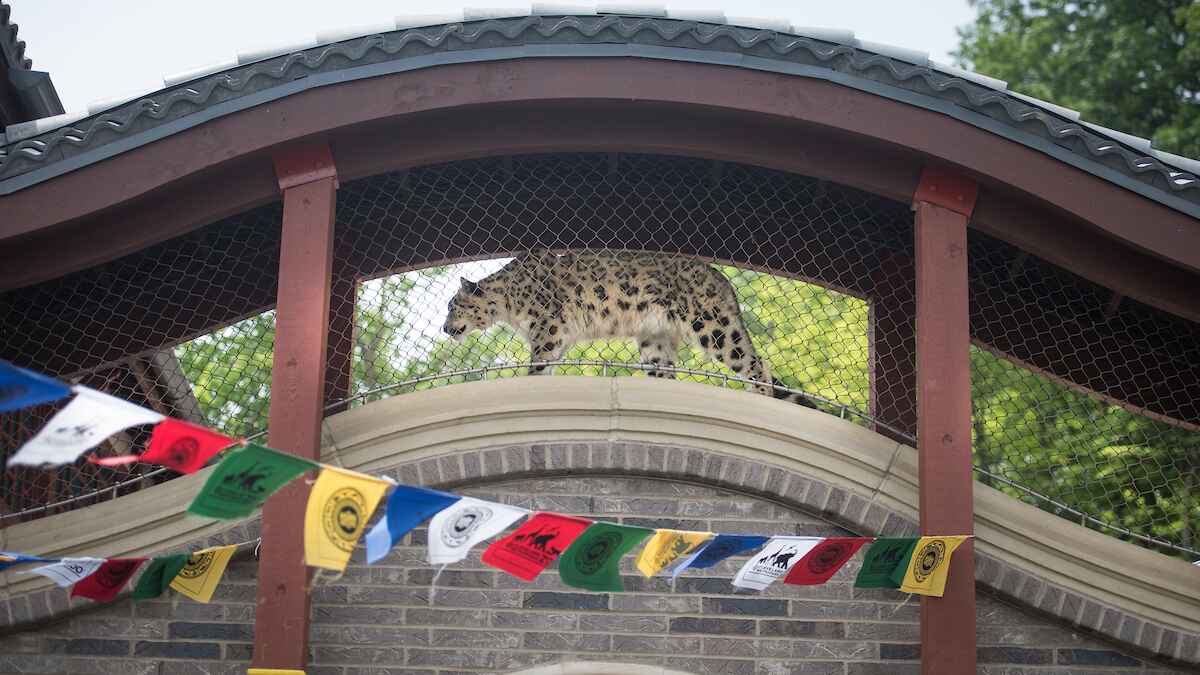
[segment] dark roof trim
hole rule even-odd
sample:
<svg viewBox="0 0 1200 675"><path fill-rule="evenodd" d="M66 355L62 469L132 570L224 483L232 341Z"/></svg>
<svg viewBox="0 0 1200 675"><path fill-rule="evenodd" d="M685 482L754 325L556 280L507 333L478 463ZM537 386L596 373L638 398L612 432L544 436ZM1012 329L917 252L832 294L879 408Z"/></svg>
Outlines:
<svg viewBox="0 0 1200 675"><path fill-rule="evenodd" d="M944 114L1037 150L1192 217L1200 219L1200 181L1130 147L1006 93L921 66L845 46L768 31L674 20L603 16L589 17L530 17L448 25L367 36L249 64L187 82L5 148L8 156L0 155L0 195L8 194L217 118L316 87L447 64L534 58L634 57L732 66L825 80Z"/></svg>
<svg viewBox="0 0 1200 675"><path fill-rule="evenodd" d="M18 24L10 23L11 7L6 3L0 0L0 54L9 68L28 70L32 68L32 61L25 56L25 43L17 38Z"/></svg>

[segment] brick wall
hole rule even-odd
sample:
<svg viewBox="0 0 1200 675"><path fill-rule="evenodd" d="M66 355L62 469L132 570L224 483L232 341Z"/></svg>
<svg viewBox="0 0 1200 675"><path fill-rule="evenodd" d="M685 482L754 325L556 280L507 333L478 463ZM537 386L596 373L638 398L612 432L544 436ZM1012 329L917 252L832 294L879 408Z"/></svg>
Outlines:
<svg viewBox="0 0 1200 675"><path fill-rule="evenodd" d="M918 601L893 590L853 590L856 560L824 586L794 587L778 584L762 594L736 592L729 582L741 560L728 561L705 574L686 573L673 588L668 578L642 579L626 557L625 594L586 593L563 586L552 569L530 585L480 564L478 555L444 570L431 588L434 571L425 561L423 528L379 564L363 566L361 548L342 578L319 578L313 592L312 675L446 675L481 672L510 672L563 660L652 664L696 674L904 675L919 672ZM251 651L257 565L251 560L237 560L210 606L179 599L119 603L63 617L0 640L0 673L191 674L244 673ZM463 493L534 509L552 510L645 526L769 534L838 535L848 532L817 517L760 497L695 484L642 477L577 475L548 478L525 478L459 489ZM979 672L1005 675L1180 672L1136 656L1053 619L981 594L979 601ZM228 542L253 535L254 524L240 526L222 538ZM30 604L25 610L37 617L40 608Z"/></svg>

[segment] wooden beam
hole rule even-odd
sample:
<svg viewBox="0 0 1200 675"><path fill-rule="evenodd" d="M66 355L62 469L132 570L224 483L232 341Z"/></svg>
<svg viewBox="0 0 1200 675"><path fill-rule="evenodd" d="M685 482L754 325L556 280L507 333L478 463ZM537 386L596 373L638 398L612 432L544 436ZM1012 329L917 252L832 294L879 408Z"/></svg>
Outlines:
<svg viewBox="0 0 1200 675"><path fill-rule="evenodd" d="M284 203L268 440L272 447L311 459L319 459L329 317L337 172L327 145L303 147L276 155L275 164ZM262 542L255 622L254 667L303 670L307 664L310 603L303 541L304 521L295 515L304 513L310 487L304 480L296 480L274 495L264 506L262 520Z"/></svg>
<svg viewBox="0 0 1200 675"><path fill-rule="evenodd" d="M915 224L916 330L920 524L922 535L973 534L973 494L967 257L967 225L976 200L977 186L969 178L927 167L914 196ZM944 598L921 597L922 675L957 675L976 672L976 610L973 541L969 540L953 557Z"/></svg>

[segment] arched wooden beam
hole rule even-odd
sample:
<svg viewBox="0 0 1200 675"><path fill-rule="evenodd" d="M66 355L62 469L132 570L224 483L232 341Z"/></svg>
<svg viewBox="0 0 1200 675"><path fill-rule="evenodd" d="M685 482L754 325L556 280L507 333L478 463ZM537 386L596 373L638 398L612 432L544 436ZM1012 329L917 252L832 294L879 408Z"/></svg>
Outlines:
<svg viewBox="0 0 1200 675"><path fill-rule="evenodd" d="M9 239L19 262L0 275L0 289L23 286L127 253L277 197L266 150L315 135L331 143L347 180L387 170L489 154L597 149L619 149L732 159L841 182L896 199L907 200L923 162L931 158L958 166L984 186L974 224L1114 290L1195 320L1200 319L1200 300L1183 291L1196 282L1200 250L1188 244L1194 239L1195 220L1033 150L941 114L824 81L703 64L637 59L561 59L459 64L366 79L315 89L225 117L0 199L8 218L0 226L0 240ZM470 113L452 129L440 121L455 109ZM514 103L528 103L517 120L502 115ZM559 104L577 103L569 118ZM1092 251L1079 262L1072 260L1081 249ZM56 243L52 257L46 251L50 235Z"/></svg>

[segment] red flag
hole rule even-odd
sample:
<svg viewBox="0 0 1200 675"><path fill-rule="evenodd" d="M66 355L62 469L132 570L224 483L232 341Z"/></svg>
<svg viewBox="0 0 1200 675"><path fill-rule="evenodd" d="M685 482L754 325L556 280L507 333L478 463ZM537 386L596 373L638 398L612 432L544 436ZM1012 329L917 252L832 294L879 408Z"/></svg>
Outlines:
<svg viewBox="0 0 1200 675"><path fill-rule="evenodd" d="M484 563L509 573L525 581L532 581L563 552L592 524L591 520L552 513L538 512L510 535L493 543L483 554L482 559Z"/></svg>
<svg viewBox="0 0 1200 675"><path fill-rule="evenodd" d="M803 585L817 585L826 583L843 565L853 557L860 547L871 540L870 538L851 537L847 538L827 538L816 546L794 565L784 580L784 584Z"/></svg>
<svg viewBox="0 0 1200 675"><path fill-rule="evenodd" d="M111 602L122 590L142 564L146 562L147 558L113 558L105 561L94 573L78 582L74 586L71 593L72 598L77 596L89 598L97 602Z"/></svg>
<svg viewBox="0 0 1200 675"><path fill-rule="evenodd" d="M106 458L90 458L93 463L105 466L113 466L137 462L158 464L188 475L200 470L211 457L234 443L233 439L205 428L180 420L168 418L154 428L148 449L140 456L131 455Z"/></svg>

